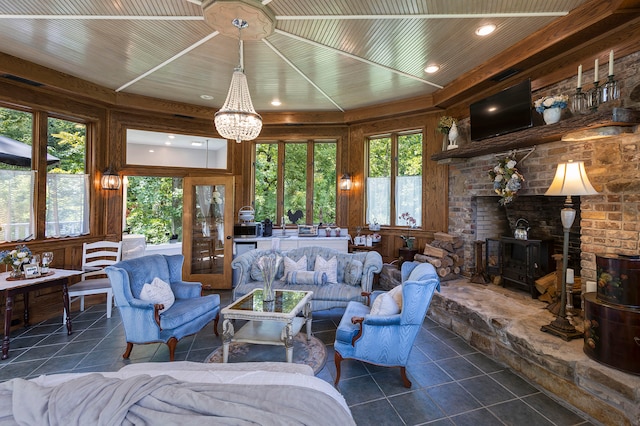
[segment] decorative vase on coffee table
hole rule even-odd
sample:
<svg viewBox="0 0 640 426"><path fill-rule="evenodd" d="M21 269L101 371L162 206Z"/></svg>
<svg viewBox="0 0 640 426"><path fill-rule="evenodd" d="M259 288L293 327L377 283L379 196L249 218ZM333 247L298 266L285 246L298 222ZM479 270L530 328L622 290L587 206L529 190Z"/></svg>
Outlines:
<svg viewBox="0 0 640 426"><path fill-rule="evenodd" d="M546 124L553 124L559 122L560 120L562 110L560 109L562 108L549 108L544 110L543 113L543 118Z"/></svg>

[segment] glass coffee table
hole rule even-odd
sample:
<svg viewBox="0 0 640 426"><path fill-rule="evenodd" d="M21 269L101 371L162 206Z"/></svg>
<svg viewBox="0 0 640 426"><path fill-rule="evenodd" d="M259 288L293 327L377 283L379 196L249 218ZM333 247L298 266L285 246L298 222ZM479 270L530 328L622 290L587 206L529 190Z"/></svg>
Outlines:
<svg viewBox="0 0 640 426"><path fill-rule="evenodd" d="M262 289L254 289L254 290L221 310L224 319L223 324L223 363L228 362L229 346L230 342L242 342L255 344L278 345L286 346L286 359L290 364L293 360L293 337L299 333L302 327L306 323L307 340L311 340L311 326L312 322L311 305L312 291L275 290L275 302L263 302ZM232 320L244 320L249 321L237 331L234 331L234 326ZM303 316L298 316L301 312Z"/></svg>

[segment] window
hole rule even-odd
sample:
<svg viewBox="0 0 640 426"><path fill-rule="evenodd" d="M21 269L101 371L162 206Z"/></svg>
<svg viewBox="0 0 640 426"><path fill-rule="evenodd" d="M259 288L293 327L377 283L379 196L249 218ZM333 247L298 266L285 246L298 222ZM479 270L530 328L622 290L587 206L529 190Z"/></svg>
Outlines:
<svg viewBox="0 0 640 426"><path fill-rule="evenodd" d="M126 201L125 212L126 223L125 228L128 233L145 235L145 239L148 244L160 244L172 241L182 241L183 184L182 178L168 177L127 176L124 181L124 196Z"/></svg>
<svg viewBox="0 0 640 426"><path fill-rule="evenodd" d="M1 241L15 241L35 239L39 234L48 237L59 237L89 234L89 179L86 173L86 124L15 109L0 107L0 213ZM32 164L32 156L46 143L46 170L38 170L38 164ZM47 137L40 140L33 140L33 129L39 126L38 120L45 120L48 128ZM38 175L42 177L46 192L43 197L35 197L36 185ZM37 230L36 214L44 214L44 230ZM45 205L37 204L41 200Z"/></svg>
<svg viewBox="0 0 640 426"><path fill-rule="evenodd" d="M254 205L256 212L256 220L270 219L276 223L280 223L279 218L285 217L287 223L292 223L288 216L295 217L299 210L297 224L328 223L336 223L336 167L337 145L335 140L310 140L312 141L262 142L255 144L254 176Z"/></svg>
<svg viewBox="0 0 640 426"><path fill-rule="evenodd" d="M33 200L35 175L31 168L33 115L27 112L0 107L0 241L15 241L28 239L34 234L33 209Z"/></svg>
<svg viewBox="0 0 640 426"><path fill-rule="evenodd" d="M392 226L403 226L407 224L400 222L399 216L406 212L416 219L416 226L421 226L422 210L422 132L413 131L400 134L396 133L372 137L367 140L367 160L368 168L366 186L367 207L366 212L366 222Z"/></svg>
<svg viewBox="0 0 640 426"><path fill-rule="evenodd" d="M60 237L89 234L89 176L85 173L86 145L86 128L85 124L54 118L48 118L48 151L54 153L57 161L48 166L47 176L46 209L46 222L45 237Z"/></svg>

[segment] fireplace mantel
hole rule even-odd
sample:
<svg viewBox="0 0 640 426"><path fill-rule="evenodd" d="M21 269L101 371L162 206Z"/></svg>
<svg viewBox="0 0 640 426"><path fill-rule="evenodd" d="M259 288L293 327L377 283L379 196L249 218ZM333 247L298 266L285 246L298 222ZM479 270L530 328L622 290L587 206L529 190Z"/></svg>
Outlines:
<svg viewBox="0 0 640 426"><path fill-rule="evenodd" d="M554 124L537 126L503 135L485 139L481 141L473 141L466 146L434 154L430 159L437 161L455 158L468 158L534 146L540 144L561 140L564 135L575 132L606 127L627 127L636 125L640 123L640 111L622 108L613 108L612 110L592 113L569 118Z"/></svg>

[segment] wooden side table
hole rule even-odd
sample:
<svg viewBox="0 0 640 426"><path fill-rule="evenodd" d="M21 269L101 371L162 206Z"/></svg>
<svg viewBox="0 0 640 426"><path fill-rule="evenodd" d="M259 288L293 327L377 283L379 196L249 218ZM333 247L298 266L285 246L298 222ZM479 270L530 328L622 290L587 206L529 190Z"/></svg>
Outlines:
<svg viewBox="0 0 640 426"><path fill-rule="evenodd" d="M400 264L404 261L413 261L415 256L418 252L418 250L414 248L402 247L398 249L399 252Z"/></svg>

